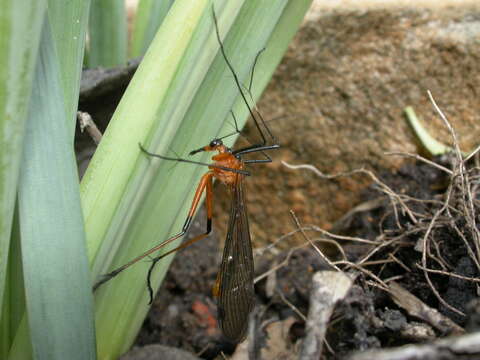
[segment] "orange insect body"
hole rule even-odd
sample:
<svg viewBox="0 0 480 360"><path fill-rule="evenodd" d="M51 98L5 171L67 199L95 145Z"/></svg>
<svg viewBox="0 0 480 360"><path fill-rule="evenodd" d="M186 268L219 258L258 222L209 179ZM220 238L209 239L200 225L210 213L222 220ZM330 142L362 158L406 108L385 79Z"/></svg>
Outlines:
<svg viewBox="0 0 480 360"><path fill-rule="evenodd" d="M212 157L213 162L214 160L213 166L209 166L210 170L216 178L224 184L228 186L234 185L237 181L238 173L233 172L230 170L225 170L218 167L221 167L238 170L243 170L244 166L243 162L235 157L226 146L222 144L223 145L218 145L213 148L209 146L205 147L205 151L217 151L220 152Z"/></svg>

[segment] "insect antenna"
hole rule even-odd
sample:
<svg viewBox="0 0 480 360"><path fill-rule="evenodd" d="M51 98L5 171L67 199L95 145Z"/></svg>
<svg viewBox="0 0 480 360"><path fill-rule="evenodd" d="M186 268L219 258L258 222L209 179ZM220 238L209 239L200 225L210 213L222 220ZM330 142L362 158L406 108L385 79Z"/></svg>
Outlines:
<svg viewBox="0 0 480 360"><path fill-rule="evenodd" d="M214 8L212 7L213 18L215 26L215 30L218 42L219 42L220 50L229 69L239 90L239 92L244 102L248 109L249 113L253 120L257 129L259 132L262 140L260 144L253 145L254 148L261 146L267 145L267 140L264 133L261 128L260 123L263 125L272 141L275 141L275 138L267 126L262 116L258 116L259 113L253 110L249 104L241 83L227 55L220 35L217 17ZM255 59L254 64L256 64L258 57L261 52L258 53ZM250 81L253 81L253 70Z"/></svg>
<svg viewBox="0 0 480 360"><path fill-rule="evenodd" d="M255 68L258 60L260 56L266 49L265 47L258 52L254 60L254 62L252 68L249 84L248 90L251 96L251 92L253 81Z"/></svg>

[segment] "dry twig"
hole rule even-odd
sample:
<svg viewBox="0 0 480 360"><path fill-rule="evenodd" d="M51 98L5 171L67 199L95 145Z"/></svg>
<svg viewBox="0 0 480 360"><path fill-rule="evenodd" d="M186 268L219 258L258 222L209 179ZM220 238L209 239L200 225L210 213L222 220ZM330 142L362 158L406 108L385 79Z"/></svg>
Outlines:
<svg viewBox="0 0 480 360"><path fill-rule="evenodd" d="M344 298L353 284L353 280L342 272L322 271L314 274L313 279L312 289L310 297L310 304L306 326L306 335L301 348L301 352L299 358L301 360L319 359L322 352L325 336L330 318L336 303Z"/></svg>
<svg viewBox="0 0 480 360"><path fill-rule="evenodd" d="M388 286L388 292L396 304L407 311L411 315L426 322L444 334L463 334L464 330L459 326L447 317L443 315L436 310L428 306L418 298L402 287L397 282L391 281Z"/></svg>
<svg viewBox="0 0 480 360"><path fill-rule="evenodd" d="M476 359L480 358L480 333L472 333L472 334L442 339L429 344L415 345L409 345L390 349L374 350L357 353L350 355L347 360L435 360L441 359L444 360L471 359Z"/></svg>
<svg viewBox="0 0 480 360"><path fill-rule="evenodd" d="M102 137L102 135L100 131L89 114L85 112L78 111L77 113L77 117L79 124L81 133L82 132L87 129L87 132L97 146L100 142Z"/></svg>

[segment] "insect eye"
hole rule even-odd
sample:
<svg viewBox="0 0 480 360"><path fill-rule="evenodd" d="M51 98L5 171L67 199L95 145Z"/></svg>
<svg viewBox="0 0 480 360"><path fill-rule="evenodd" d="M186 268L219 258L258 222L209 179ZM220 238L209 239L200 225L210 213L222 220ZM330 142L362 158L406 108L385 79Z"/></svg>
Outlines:
<svg viewBox="0 0 480 360"><path fill-rule="evenodd" d="M209 146L212 147L216 147L222 145L222 141L219 139L216 139L212 140Z"/></svg>

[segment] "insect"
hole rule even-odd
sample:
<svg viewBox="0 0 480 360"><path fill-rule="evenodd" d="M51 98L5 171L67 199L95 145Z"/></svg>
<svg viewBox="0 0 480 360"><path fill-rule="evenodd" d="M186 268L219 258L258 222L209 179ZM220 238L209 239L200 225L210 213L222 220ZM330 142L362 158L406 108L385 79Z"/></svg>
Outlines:
<svg viewBox="0 0 480 360"><path fill-rule="evenodd" d="M254 286L253 281L254 269L253 258L245 198L244 179L251 174L245 169L247 164L267 163L273 161L264 151L277 149L280 147L258 111L250 106L247 100L247 96L234 69L227 56L220 36L216 14L212 9L214 23L217 37L223 57L234 79L235 83L260 135L260 142L235 150L231 149L224 145L222 139L233 134L226 135L222 138L215 138L207 145L195 150L191 151L189 155L194 155L201 152L218 152L212 157L213 163L209 164L182 158L169 157L149 152L139 143L140 148L146 155L166 160L188 163L207 166L209 170L203 175L198 185L185 222L180 232L125 264L102 277L94 286L94 291L101 285L132 265L162 248L166 245L184 236L189 228L198 207L202 195L204 192L207 212L207 227L206 232L195 237L175 248L163 254L153 258L147 276L147 283L151 304L153 297L153 289L151 285L151 276L156 263L168 255L208 236L212 230L213 202L213 178L217 179L228 187L232 198L228 230L220 268L217 277L213 292L217 299L219 323L224 335L236 343L244 339L247 328L249 315L254 305ZM264 159L242 159L244 155L262 152ZM253 72L259 53L255 59L250 81L250 87L253 77ZM235 121L236 133L239 132L233 112L232 113Z"/></svg>

